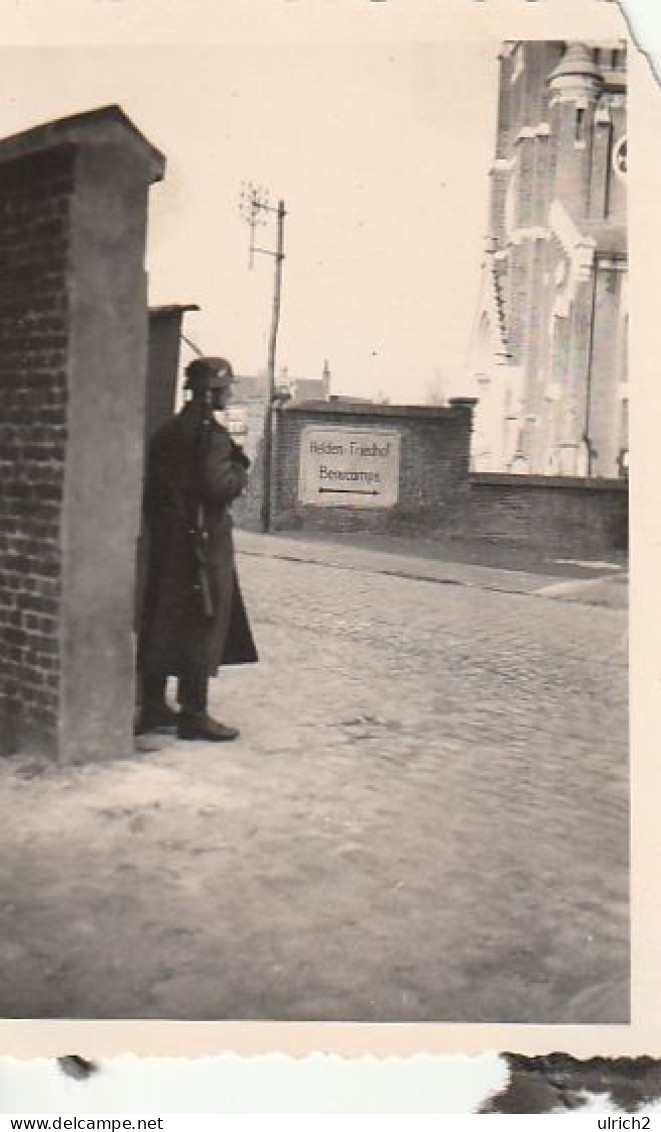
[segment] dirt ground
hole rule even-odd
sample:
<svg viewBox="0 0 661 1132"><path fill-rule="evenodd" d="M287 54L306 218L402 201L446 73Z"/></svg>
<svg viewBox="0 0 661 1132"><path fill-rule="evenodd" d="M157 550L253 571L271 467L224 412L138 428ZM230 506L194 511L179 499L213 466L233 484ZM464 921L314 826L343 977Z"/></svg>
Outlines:
<svg viewBox="0 0 661 1132"><path fill-rule="evenodd" d="M585 1022L627 1021L629 1010L626 672L625 611L544 597L531 581L526 592L512 593L334 566L246 553L239 556L243 585L262 657L260 665L225 672L212 686L215 712L243 729L238 743L220 746L163 740L160 749L131 752L110 764L65 768L19 758L0 761L0 1015L7 1017Z"/></svg>

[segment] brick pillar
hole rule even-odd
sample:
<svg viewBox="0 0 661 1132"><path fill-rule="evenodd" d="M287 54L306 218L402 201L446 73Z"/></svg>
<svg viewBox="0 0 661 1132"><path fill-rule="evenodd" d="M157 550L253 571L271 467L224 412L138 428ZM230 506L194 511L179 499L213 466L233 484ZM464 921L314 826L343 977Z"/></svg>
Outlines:
<svg viewBox="0 0 661 1132"><path fill-rule="evenodd" d="M148 323L144 258L149 184L163 176L164 158L140 135L117 106L47 124L0 143L0 731L3 750L34 750L65 761L108 758L131 750L134 689L133 591L141 490Z"/></svg>

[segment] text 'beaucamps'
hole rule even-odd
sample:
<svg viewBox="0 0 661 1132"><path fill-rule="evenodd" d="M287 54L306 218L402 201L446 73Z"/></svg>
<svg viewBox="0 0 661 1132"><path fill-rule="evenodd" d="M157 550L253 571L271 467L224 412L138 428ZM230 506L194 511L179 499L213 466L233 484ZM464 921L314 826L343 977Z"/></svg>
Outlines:
<svg viewBox="0 0 661 1132"><path fill-rule="evenodd" d="M378 472L374 472L357 470L345 470L331 469L322 464L319 469L319 478L322 480L337 480L347 482L376 483L380 483L380 476Z"/></svg>

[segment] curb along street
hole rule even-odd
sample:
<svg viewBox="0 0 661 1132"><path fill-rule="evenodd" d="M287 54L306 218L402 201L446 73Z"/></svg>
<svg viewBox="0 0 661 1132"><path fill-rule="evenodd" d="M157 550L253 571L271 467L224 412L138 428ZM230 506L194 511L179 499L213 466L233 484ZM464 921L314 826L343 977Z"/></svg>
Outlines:
<svg viewBox="0 0 661 1132"><path fill-rule="evenodd" d="M363 573L374 573L445 585L455 585L562 601L570 601L602 606L612 609L626 610L628 595L628 573L623 566L606 562L593 564L584 560L554 560L563 562L562 576L558 578L558 570L534 571L447 560L443 558L443 545L439 546L438 559L411 552L407 540L392 539L387 549L372 550L348 541L312 539L278 534L261 534L237 529L235 536L237 553L253 557L268 557Z"/></svg>

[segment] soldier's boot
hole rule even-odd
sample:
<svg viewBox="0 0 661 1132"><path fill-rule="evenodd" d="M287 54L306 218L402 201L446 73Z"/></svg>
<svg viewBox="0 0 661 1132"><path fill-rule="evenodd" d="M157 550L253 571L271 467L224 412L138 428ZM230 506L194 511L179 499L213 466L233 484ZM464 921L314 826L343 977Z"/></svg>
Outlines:
<svg viewBox="0 0 661 1132"><path fill-rule="evenodd" d="M180 713L171 708L166 704L145 705L139 713L135 726L136 736L150 732L173 732L177 729Z"/></svg>
<svg viewBox="0 0 661 1132"><path fill-rule="evenodd" d="M135 734L140 735L150 732L166 732L176 730L179 717L179 713L171 708L166 701L167 675L159 672L154 673L148 672L141 677L141 696L142 702L135 725Z"/></svg>
<svg viewBox="0 0 661 1132"><path fill-rule="evenodd" d="M215 720L205 712L190 714L182 711L178 717L177 732L178 738L184 740L198 740L210 742L225 742L235 740L239 735L239 730Z"/></svg>

